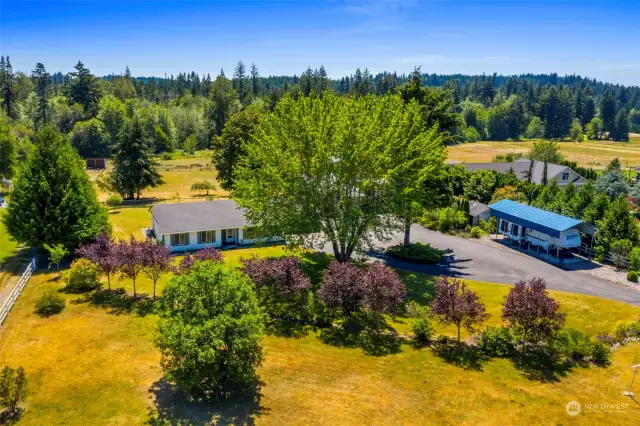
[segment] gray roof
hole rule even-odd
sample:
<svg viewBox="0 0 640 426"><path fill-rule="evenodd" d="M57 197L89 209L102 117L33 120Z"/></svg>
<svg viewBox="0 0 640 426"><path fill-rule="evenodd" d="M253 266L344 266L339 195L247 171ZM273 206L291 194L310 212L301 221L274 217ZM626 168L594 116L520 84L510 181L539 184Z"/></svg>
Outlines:
<svg viewBox="0 0 640 426"><path fill-rule="evenodd" d="M489 206L478 201L470 201L469 204L469 215L472 216L478 216L484 213L489 212L490 212L490 210Z"/></svg>
<svg viewBox="0 0 640 426"><path fill-rule="evenodd" d="M530 159L523 158L514 162L496 163L461 163L467 170L474 171L483 169L488 170L493 170L500 173L508 173L511 169L520 180L527 180L528 175L530 168ZM534 161L531 181L537 184L541 184L544 168L544 163L539 161ZM547 175L550 180L569 168L563 165L547 163ZM584 179L579 178L573 183L579 185L584 183Z"/></svg>
<svg viewBox="0 0 640 426"><path fill-rule="evenodd" d="M234 200L221 200L217 201L197 202L162 204L153 205L151 211L154 219L158 225L159 231L164 234L233 228L239 228L247 225L247 222L242 211Z"/></svg>

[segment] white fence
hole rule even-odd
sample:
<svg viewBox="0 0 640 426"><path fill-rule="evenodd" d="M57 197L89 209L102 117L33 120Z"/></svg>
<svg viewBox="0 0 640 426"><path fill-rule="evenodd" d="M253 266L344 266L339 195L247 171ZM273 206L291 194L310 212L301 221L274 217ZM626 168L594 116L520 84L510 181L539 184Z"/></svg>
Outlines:
<svg viewBox="0 0 640 426"><path fill-rule="evenodd" d="M32 274L35 269L35 258L32 259L27 268L16 285L11 292L9 296L0 309L0 325L2 324L21 292L30 278Z"/></svg>

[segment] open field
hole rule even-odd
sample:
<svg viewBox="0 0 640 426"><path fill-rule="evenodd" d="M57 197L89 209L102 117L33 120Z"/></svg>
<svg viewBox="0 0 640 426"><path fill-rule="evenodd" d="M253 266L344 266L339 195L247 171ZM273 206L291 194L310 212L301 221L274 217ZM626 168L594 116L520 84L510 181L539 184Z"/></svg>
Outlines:
<svg viewBox="0 0 640 426"><path fill-rule="evenodd" d="M216 170L212 168L211 159L212 151L199 151L192 157L184 157L181 152L174 153L176 159L159 161L161 166L159 171L166 183L156 188L151 188L143 192L142 197L147 198L165 199L170 200L180 198L188 198L198 194L191 191L191 185L198 181L207 180L218 186L217 190L210 193L212 195L226 196L229 193L220 188L216 179L217 174ZM99 189L96 184L96 189L99 201L105 201L109 194ZM99 172L89 171L90 176L95 179ZM111 170L111 164L109 164L109 170Z"/></svg>
<svg viewBox="0 0 640 426"><path fill-rule="evenodd" d="M560 142L559 147L567 159L575 162L582 166L597 168L604 168L612 158L619 157L622 162L623 166L629 166L640 165L640 137L633 137L629 143L621 142L599 141L571 142ZM530 141L514 142L501 142L484 141L473 143L466 143L447 147L449 159L461 162L489 162L496 155L511 152L527 153L534 143Z"/></svg>
<svg viewBox="0 0 640 426"><path fill-rule="evenodd" d="M416 349L403 345L399 353L382 357L365 356L361 349L338 348L321 342L316 333L298 338L266 337L263 342L267 355L259 372L263 385L259 412L250 410L260 424L414 423L466 424L487 423L560 423L567 419L563 406L572 399L585 403L627 403L621 393L631 378L629 365L636 361L638 344L629 345L615 352L610 368L577 368L553 382L531 381L508 360L496 359L482 364L479 368L465 369L427 349ZM47 290L62 287L52 274L37 274L27 287L0 333L0 363L25 366L31 385L22 424L141 424L153 419L176 422L188 419L197 423L210 418L234 419L243 409L233 410L197 405L172 405L176 398L160 381L159 356L152 343L155 315L115 314L102 307L74 301L83 297L65 294L68 303L64 313L43 320L33 314L33 304L38 295ZM581 296L553 293L569 313L569 324L578 327L595 322L600 330L611 329L617 321L637 317L639 310L623 304ZM631 424L640 412L634 405L615 414L593 413L582 415L571 422L586 424L608 423ZM498 301L504 297L509 287L483 283L469 283L473 289L480 292L492 315L490 323L497 323ZM429 289L429 276L404 276L414 284ZM406 326L407 320L401 317L394 325L400 329ZM452 330L438 329L452 336Z"/></svg>
<svg viewBox="0 0 640 426"><path fill-rule="evenodd" d="M33 313L35 299L45 291L62 289L62 283L51 273L38 273L32 278L0 332L0 365L24 366L31 384L21 425L54 424L200 424L210 420L226 423L247 420L248 415L261 424L344 424L435 423L444 424L513 423L632 424L640 414L640 407L633 405L614 413L587 413L573 419L566 415L564 407L570 399L586 403L628 403L621 393L631 379L630 365L637 362L639 344L630 344L615 352L609 368L590 367L561 372L552 380L544 382L531 380L509 360L495 359L463 367L458 360L428 349L416 349L403 344L399 352L382 357L368 356L359 348L342 348L323 343L320 335L313 331L298 338L264 337L266 360L258 372L263 383L259 405L213 406L183 402L162 380L158 366L159 355L152 343L157 316L133 311L95 299L63 293L68 305L61 314L44 320ZM567 326L578 328L591 335L612 331L618 322L639 318L640 309L627 304L574 294L551 292L568 314ZM469 282L470 287L479 294L492 316L486 324L500 324L500 306L510 287L504 285ZM432 277L399 271L408 288L408 298L426 303L433 291ZM225 261L231 266L238 266L240 257L281 255L285 248L278 246L224 251ZM138 227L146 209L124 209L110 218L115 229L126 230ZM329 259L324 254L303 257L307 269L317 272ZM407 331L411 324L407 318L399 317L389 323L399 332ZM138 292L151 293L152 283L141 275L137 282ZM132 282L112 280L112 286L132 290ZM438 333L454 336L456 330L437 326ZM157 287L160 292L170 277L166 275Z"/></svg>

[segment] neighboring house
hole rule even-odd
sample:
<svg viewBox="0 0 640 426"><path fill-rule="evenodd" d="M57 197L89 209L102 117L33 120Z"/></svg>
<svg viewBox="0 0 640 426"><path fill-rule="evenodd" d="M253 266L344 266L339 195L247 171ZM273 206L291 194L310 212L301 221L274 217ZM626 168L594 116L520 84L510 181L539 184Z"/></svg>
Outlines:
<svg viewBox="0 0 640 426"><path fill-rule="evenodd" d="M108 164L108 160L105 158L87 158L85 159L86 163L86 169L91 170L102 170L106 169Z"/></svg>
<svg viewBox="0 0 640 426"><path fill-rule="evenodd" d="M475 226L479 225L480 220L486 221L490 220L491 212L490 208L485 204L473 200L469 202L469 214L471 226Z"/></svg>
<svg viewBox="0 0 640 426"><path fill-rule="evenodd" d="M471 171L482 170L493 170L500 173L508 173L511 169L522 182L528 180L529 173L531 169L531 182L537 184L541 184L543 180L544 163L539 161L533 161L533 168L529 159L523 158L514 162L498 163L457 163ZM554 179L560 186L564 186L570 183L570 182L577 186L583 185L587 180L578 174L569 167L551 163L547 163L547 178L550 183Z"/></svg>
<svg viewBox="0 0 640 426"><path fill-rule="evenodd" d="M153 205L151 209L152 219L152 231L155 238L173 252L196 250L208 247L225 247L252 244L258 242L280 241L278 237L271 238L258 234L255 229L250 227L242 211L232 199L215 201L163 204Z"/></svg>

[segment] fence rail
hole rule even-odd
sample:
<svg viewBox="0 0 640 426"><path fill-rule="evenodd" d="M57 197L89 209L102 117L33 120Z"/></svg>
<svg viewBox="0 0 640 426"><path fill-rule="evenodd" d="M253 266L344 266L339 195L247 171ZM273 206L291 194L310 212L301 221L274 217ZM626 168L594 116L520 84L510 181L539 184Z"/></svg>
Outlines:
<svg viewBox="0 0 640 426"><path fill-rule="evenodd" d="M36 261L34 256L29 264L27 268L19 280L17 284L13 289L4 303L0 309L0 327L13 306L17 298L20 294L31 276L35 268Z"/></svg>

